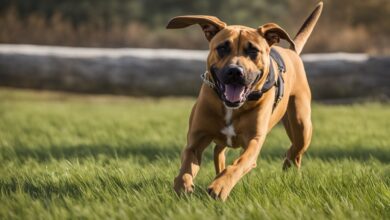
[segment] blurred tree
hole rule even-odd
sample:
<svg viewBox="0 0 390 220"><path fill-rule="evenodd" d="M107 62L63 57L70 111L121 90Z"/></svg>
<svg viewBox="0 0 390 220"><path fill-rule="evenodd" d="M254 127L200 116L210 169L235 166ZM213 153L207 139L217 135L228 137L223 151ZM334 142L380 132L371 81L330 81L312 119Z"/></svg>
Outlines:
<svg viewBox="0 0 390 220"><path fill-rule="evenodd" d="M202 35L194 32L199 30L194 28L181 32L166 32L164 28L168 20L174 16L188 14L207 14L216 16L230 24L241 24L256 28L260 25L271 21L279 24L287 30L291 35L295 34L304 19L319 0L247 0L243 1L233 0L196 0L192 1L174 0L50 0L0 0L0 42L7 43L26 43L55 44L79 46L103 46L162 47L203 48L207 47ZM388 42L390 35L390 0L367 0L363 1L349 0L338 1L332 0L324 0L325 8L319 25L307 47L307 51L329 51L342 50L356 52L390 53ZM375 41L369 38L375 35Z"/></svg>

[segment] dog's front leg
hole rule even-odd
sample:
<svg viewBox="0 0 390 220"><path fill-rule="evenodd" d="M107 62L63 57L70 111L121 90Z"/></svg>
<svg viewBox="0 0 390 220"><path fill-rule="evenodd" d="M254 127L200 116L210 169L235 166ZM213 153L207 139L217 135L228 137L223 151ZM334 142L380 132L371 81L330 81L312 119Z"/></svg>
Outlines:
<svg viewBox="0 0 390 220"><path fill-rule="evenodd" d="M204 135L200 135L190 134L189 137L187 147L183 151L181 157L181 167L178 176L174 180L174 189L178 195L179 194L184 191L186 193L191 193L194 191L194 187L193 180L197 174L200 168L202 154L204 150L210 143L212 139L208 136Z"/></svg>
<svg viewBox="0 0 390 220"><path fill-rule="evenodd" d="M252 168L256 167L256 161L265 138L265 135L261 135L250 139L245 150L239 158L234 161L233 165L228 166L226 169L221 172L211 184L208 188L209 194L214 198L218 198L225 201L234 186L242 176L249 172Z"/></svg>

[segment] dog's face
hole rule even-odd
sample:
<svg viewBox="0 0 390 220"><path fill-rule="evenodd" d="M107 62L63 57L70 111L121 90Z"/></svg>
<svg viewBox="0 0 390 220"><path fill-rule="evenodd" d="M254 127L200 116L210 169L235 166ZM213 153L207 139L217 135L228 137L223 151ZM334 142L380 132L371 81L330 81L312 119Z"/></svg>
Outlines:
<svg viewBox="0 0 390 220"><path fill-rule="evenodd" d="M241 26L229 26L220 31L210 42L210 49L207 61L207 63L209 70L214 72L220 83L220 87L219 89L223 97L223 100L226 106L231 107L240 107L245 101L247 96L253 89L256 85L254 83L259 81L265 71L265 67L268 67L268 58L269 47L266 41L259 34L256 29L249 28Z"/></svg>
<svg viewBox="0 0 390 220"><path fill-rule="evenodd" d="M210 16L180 16L172 19L166 28L182 28L194 24L199 24L202 28L206 37L209 41L209 54L207 60L208 70L218 79L218 89L221 94L222 100L227 107L234 108L240 107L246 100L248 94L259 87L264 81L269 70L269 57L270 47L274 44L279 42L281 38L289 41L293 48L293 42L285 31L276 24L267 24L255 29L243 26L234 25L228 26L217 18Z"/></svg>

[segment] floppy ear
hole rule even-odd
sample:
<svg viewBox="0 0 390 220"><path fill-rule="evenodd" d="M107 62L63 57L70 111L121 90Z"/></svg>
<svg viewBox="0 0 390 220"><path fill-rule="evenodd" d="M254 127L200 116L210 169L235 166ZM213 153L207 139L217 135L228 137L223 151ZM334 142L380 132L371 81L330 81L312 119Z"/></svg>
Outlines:
<svg viewBox="0 0 390 220"><path fill-rule="evenodd" d="M278 25L273 23L268 23L264 25L259 27L258 30L261 35L266 39L269 45L270 46L271 46L276 43L280 43L280 39L283 39L289 42L290 44L290 48L294 50L295 52L295 44L293 40L290 37L287 32Z"/></svg>
<svg viewBox="0 0 390 220"><path fill-rule="evenodd" d="M205 35L209 42L220 30L221 30L226 27L226 23L225 23L221 21L216 17L212 16L200 15L188 15L184 16L178 16L171 19L166 27L168 29L173 29L184 28L190 26L194 24L199 24L201 27Z"/></svg>

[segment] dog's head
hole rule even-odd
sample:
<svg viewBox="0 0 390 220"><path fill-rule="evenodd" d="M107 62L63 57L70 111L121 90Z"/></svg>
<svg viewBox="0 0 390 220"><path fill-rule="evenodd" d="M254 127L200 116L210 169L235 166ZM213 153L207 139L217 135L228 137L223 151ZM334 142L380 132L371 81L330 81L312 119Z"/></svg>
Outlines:
<svg viewBox="0 0 390 220"><path fill-rule="evenodd" d="M240 107L246 100L247 95L252 91L259 88L264 82L269 70L269 60L270 47L282 39L287 40L294 49L294 43L286 32L276 24L270 23L261 26L256 29L237 25L228 26L217 18L212 16L196 15L180 16L174 18L168 23L167 28L172 29L183 28L195 24L200 25L209 43L209 54L207 60L207 65L208 71L214 73L219 83L219 90L225 105L234 108Z"/></svg>

